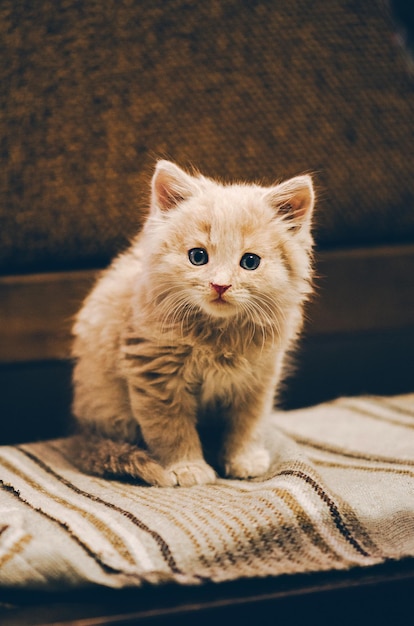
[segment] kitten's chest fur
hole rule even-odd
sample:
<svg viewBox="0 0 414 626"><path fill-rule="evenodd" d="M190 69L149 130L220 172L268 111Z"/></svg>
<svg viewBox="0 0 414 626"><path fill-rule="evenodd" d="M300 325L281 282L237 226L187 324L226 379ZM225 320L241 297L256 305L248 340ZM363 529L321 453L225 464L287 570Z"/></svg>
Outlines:
<svg viewBox="0 0 414 626"><path fill-rule="evenodd" d="M255 360L253 356L254 348L247 349L239 353L233 346L219 345L208 346L198 345L193 348L188 366L195 373L198 380L198 394L200 409L218 402L226 403L231 402L231 397L239 390L249 384L254 375L251 364Z"/></svg>
<svg viewBox="0 0 414 626"><path fill-rule="evenodd" d="M131 333L123 339L123 363L128 367L128 375L132 375L144 385L150 385L162 392L168 389L173 392L182 388L190 391L197 403L197 409L201 413L209 407L216 405L230 405L235 395L245 393L253 386L256 380L265 377L264 370L271 361L275 348L263 347L254 336L248 341L243 341L236 329L230 327L225 330L210 328L207 333L201 333L194 329L183 336L145 339Z"/></svg>

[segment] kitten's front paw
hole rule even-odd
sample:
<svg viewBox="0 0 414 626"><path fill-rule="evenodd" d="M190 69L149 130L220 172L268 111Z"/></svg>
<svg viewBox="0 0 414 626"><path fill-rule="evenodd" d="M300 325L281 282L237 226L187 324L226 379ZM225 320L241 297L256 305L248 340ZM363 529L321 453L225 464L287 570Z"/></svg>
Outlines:
<svg viewBox="0 0 414 626"><path fill-rule="evenodd" d="M231 458L226 460L225 465L225 472L226 476L236 478L251 478L260 476L266 473L270 465L270 454L265 448L252 448Z"/></svg>
<svg viewBox="0 0 414 626"><path fill-rule="evenodd" d="M216 474L212 467L211 467L201 459L197 461L181 461L170 466L166 470L168 474L176 486L190 487L191 486L212 483L216 482Z"/></svg>

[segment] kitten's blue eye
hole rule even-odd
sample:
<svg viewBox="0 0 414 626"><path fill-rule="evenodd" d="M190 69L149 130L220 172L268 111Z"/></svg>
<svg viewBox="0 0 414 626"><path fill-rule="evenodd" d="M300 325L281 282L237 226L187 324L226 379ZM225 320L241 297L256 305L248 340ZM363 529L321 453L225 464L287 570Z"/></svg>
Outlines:
<svg viewBox="0 0 414 626"><path fill-rule="evenodd" d="M248 270L256 270L259 265L261 260L260 256L257 255L253 253L247 253L242 256L240 263L240 265L243 269Z"/></svg>
<svg viewBox="0 0 414 626"><path fill-rule="evenodd" d="M208 254L206 250L202 248L194 248L190 250L189 249L188 255L189 259L192 264L196 266L200 266L208 263Z"/></svg>

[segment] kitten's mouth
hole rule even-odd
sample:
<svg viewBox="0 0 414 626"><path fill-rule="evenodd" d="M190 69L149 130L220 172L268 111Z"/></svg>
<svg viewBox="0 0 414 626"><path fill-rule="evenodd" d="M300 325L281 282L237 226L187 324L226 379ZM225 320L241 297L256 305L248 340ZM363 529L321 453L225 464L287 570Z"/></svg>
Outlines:
<svg viewBox="0 0 414 626"><path fill-rule="evenodd" d="M212 301L214 303L220 306L227 305L227 306L231 304L222 296L224 295L220 295Z"/></svg>
<svg viewBox="0 0 414 626"><path fill-rule="evenodd" d="M234 303L232 298L228 299L226 293L230 288L232 284L225 285L210 283L211 290L210 296L207 300L206 305L207 312L211 315L219 317L225 317L234 314Z"/></svg>
<svg viewBox="0 0 414 626"><path fill-rule="evenodd" d="M216 298L209 301L207 309L210 314L214 316L220 317L224 317L233 316L236 312L234 304L221 296Z"/></svg>

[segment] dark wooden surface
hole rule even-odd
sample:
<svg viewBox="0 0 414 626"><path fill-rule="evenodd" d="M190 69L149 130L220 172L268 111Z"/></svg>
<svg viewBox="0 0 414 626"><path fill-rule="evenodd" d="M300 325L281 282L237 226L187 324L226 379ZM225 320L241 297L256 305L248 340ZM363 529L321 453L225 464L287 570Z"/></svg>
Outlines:
<svg viewBox="0 0 414 626"><path fill-rule="evenodd" d="M169 586L116 591L91 589L63 594L45 594L1 591L0 600L9 603L0 607L0 623L4 626L14 626L46 624L72 624L78 626L121 624L196 626L231 623L241 626L254 626L287 624L294 625L319 626L371 624L392 626L412 623L412 605L414 593L414 559L397 563L391 563L368 568L357 568L349 571L287 576L276 578L243 580L216 585L211 583L200 587L183 587Z"/></svg>

